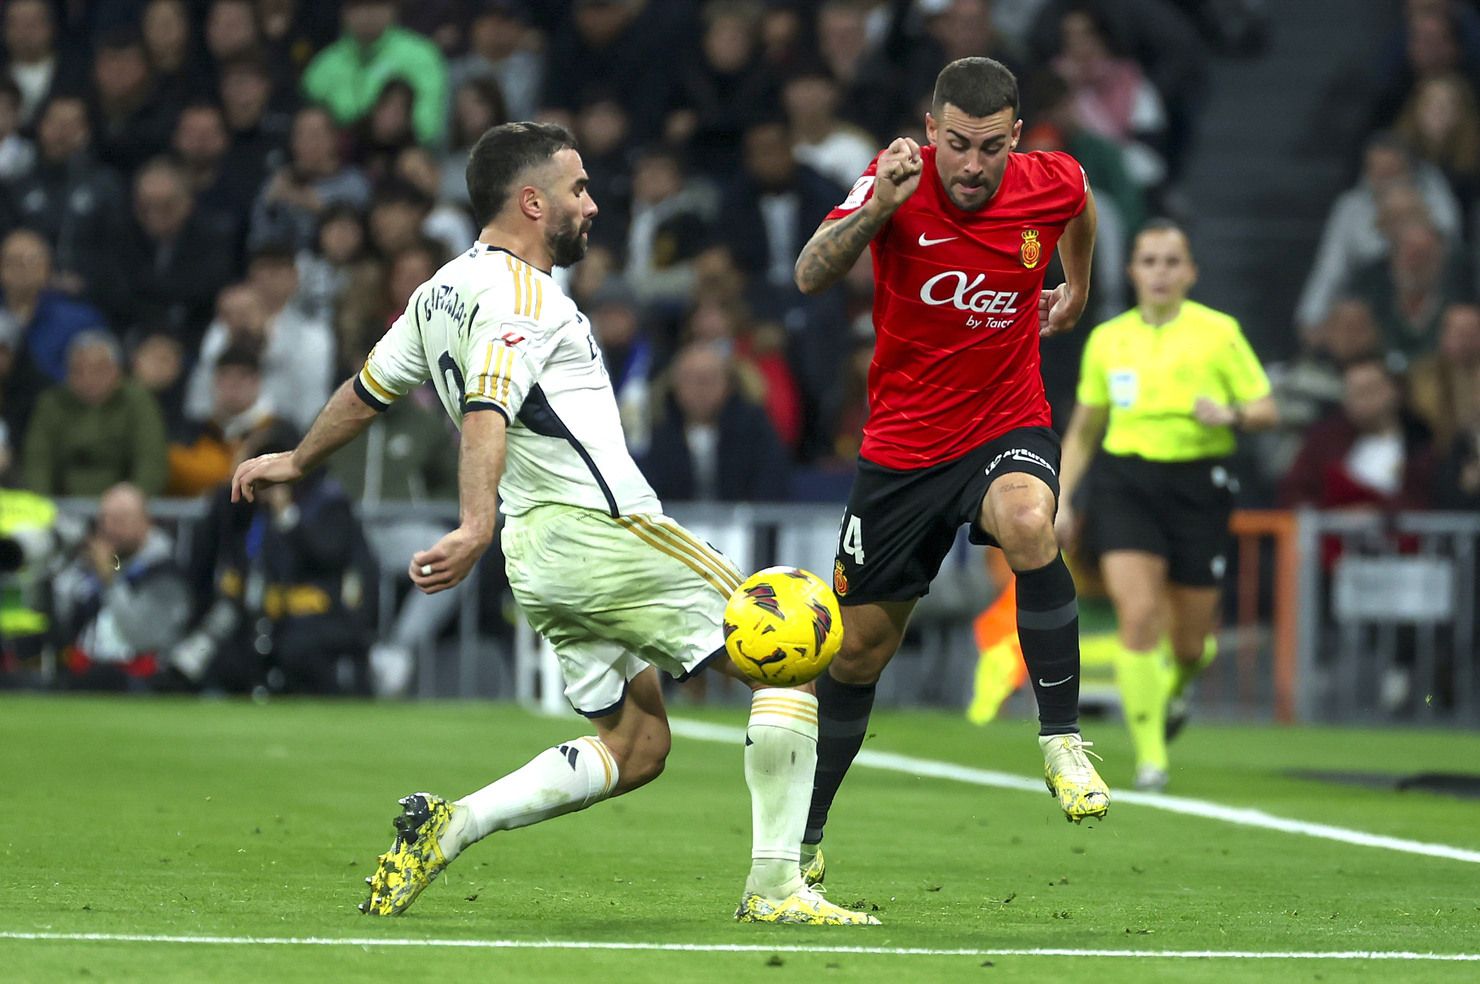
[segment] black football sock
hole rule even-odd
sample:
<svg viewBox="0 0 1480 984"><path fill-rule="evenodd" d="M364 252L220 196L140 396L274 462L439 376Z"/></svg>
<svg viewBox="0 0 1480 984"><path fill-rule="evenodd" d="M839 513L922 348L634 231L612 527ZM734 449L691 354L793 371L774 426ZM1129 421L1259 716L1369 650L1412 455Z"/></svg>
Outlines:
<svg viewBox="0 0 1480 984"><path fill-rule="evenodd" d="M1040 736L1077 733L1080 683L1080 660L1076 588L1061 554L1047 566L1033 570L1016 572L1018 634L1027 670L1035 692L1039 711Z"/></svg>
<svg viewBox="0 0 1480 984"><path fill-rule="evenodd" d="M877 684L854 685L837 681L827 672L817 679L818 721L817 763L811 804L803 839L804 844L820 843L833 800L847 772L863 744Z"/></svg>

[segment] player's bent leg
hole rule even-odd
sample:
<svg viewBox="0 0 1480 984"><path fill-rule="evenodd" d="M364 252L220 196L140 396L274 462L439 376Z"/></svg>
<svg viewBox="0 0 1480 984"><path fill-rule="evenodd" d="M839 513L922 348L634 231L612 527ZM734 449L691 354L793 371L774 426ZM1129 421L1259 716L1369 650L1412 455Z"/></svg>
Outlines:
<svg viewBox="0 0 1480 984"><path fill-rule="evenodd" d="M656 671L648 667L630 682L625 699L613 713L593 719L599 735L573 739L543 751L521 768L453 803L429 793L416 793L401 799L402 813L395 820L397 834L389 851L379 857L376 871L367 880L371 895L359 908L367 914L389 916L402 914L464 849L494 832L519 828L579 810L643 785L661 773L671 741Z"/></svg>
<svg viewBox="0 0 1480 984"><path fill-rule="evenodd" d="M1008 471L992 481L983 497L977 522L1001 547L1016 576L1018 637L1038 705L1040 726L1039 742L1045 763L1045 783L1069 821L1104 816L1109 806L1109 790L1088 757L1078 723L1080 676L1077 595L1073 579L1059 551L1053 528L1056 499L1054 488L1034 474Z"/></svg>
<svg viewBox="0 0 1480 984"><path fill-rule="evenodd" d="M874 699L876 683L882 671L897 650L914 607L915 600L848 605L841 607L844 632L841 650L826 673L815 682L819 724L816 769L810 806L802 840L802 864L809 884L819 884L825 871L818 849L833 800L864 739Z"/></svg>
<svg viewBox="0 0 1480 984"><path fill-rule="evenodd" d="M1114 550L1106 552L1100 560L1105 583L1116 613L1120 647L1115 660L1116 676L1126 723L1136 754L1136 788L1158 791L1167 784L1169 765L1166 744L1166 722L1168 675L1163 665L1161 641L1165 633L1167 561L1161 556L1146 551Z"/></svg>

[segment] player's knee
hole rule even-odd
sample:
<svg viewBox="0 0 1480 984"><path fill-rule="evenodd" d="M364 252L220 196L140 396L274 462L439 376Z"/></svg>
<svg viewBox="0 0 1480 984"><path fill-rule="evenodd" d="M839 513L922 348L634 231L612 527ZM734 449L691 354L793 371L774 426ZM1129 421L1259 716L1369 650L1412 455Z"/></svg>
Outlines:
<svg viewBox="0 0 1480 984"><path fill-rule="evenodd" d="M626 740L618 739L607 739L606 743L617 762L619 771L619 790L625 792L637 788L654 780L664 771L667 757L671 749L671 734L665 722L654 722Z"/></svg>
<svg viewBox="0 0 1480 984"><path fill-rule="evenodd" d="M1053 528L1053 511L1050 504L1043 502L1014 503L999 516L996 536L1013 567L1019 570L1036 569L1052 562L1059 552Z"/></svg>
<svg viewBox="0 0 1480 984"><path fill-rule="evenodd" d="M1121 641L1127 647L1136 651L1145 651L1155 647L1158 641L1160 633L1156 607L1149 604L1133 604L1118 605L1117 616L1119 624Z"/></svg>
<svg viewBox="0 0 1480 984"><path fill-rule="evenodd" d="M842 683L865 684L876 682L894 653L897 644L892 636L871 636L863 631L845 632L842 647L831 664L830 674Z"/></svg>

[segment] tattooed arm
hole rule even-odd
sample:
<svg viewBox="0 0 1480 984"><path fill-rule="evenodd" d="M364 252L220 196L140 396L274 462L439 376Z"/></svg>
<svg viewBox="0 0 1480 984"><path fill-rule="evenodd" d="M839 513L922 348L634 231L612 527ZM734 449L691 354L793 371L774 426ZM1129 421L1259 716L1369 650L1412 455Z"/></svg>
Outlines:
<svg viewBox="0 0 1480 984"><path fill-rule="evenodd" d="M864 204L848 215L823 222L800 253L794 269L794 281L803 294L818 293L834 285L850 270L868 244L898 208L918 187L923 164L917 143L909 138L898 138L879 156L873 193Z"/></svg>
<svg viewBox="0 0 1480 984"><path fill-rule="evenodd" d="M839 282L852 267L874 236L885 224L892 213L884 210L872 199L848 216L823 222L801 252L794 270L794 281L803 294L818 294Z"/></svg>

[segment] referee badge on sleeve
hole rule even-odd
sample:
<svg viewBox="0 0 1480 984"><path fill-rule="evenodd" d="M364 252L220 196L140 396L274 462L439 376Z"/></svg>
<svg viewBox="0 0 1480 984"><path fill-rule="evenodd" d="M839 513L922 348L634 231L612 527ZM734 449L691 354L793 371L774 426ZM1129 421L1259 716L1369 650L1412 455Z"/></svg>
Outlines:
<svg viewBox="0 0 1480 984"><path fill-rule="evenodd" d="M1122 408L1128 408L1135 403L1138 387L1138 376L1134 370L1119 370L1110 372L1108 380L1110 401L1116 406Z"/></svg>

